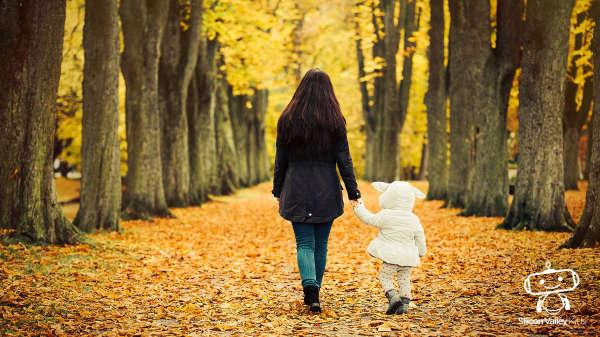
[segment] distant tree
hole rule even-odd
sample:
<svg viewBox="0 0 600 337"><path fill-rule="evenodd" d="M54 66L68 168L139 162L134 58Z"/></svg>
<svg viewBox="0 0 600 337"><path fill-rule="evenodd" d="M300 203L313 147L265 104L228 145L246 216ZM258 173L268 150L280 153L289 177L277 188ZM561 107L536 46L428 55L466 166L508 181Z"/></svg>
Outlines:
<svg viewBox="0 0 600 337"><path fill-rule="evenodd" d="M0 150L2 157L0 164L0 227L14 230L13 235L16 239L39 243L60 244L81 242L85 238L78 229L64 217L57 202L52 165L53 161L54 137L56 126L56 102L61 63L65 17L65 0L24 1L3 1L0 7L0 78L0 139Z"/></svg>
<svg viewBox="0 0 600 337"><path fill-rule="evenodd" d="M573 1L569 0L527 0L521 77L519 87L519 145L518 170L514 196L510 209L500 228L557 231L572 231L575 225L566 207L564 193L563 141L562 134L562 104L564 96L567 57L568 53L569 25Z"/></svg>
<svg viewBox="0 0 600 337"><path fill-rule="evenodd" d="M159 63L159 103L161 118L161 151L163 181L166 199L168 206L185 207L190 203L190 174L188 142L188 122L186 108L189 86L196 67L201 38L203 5L201 0L191 0L188 27L183 33L181 24L184 19L182 15L184 11L179 0L170 0L168 18L161 46L161 55Z"/></svg>
<svg viewBox="0 0 600 337"><path fill-rule="evenodd" d="M217 183L217 160L216 145L215 122L217 76L216 58L218 43L215 39L210 40L202 36L199 51L199 56L194 76L190 85L187 108L189 128L189 139L190 179L190 201L192 205L197 205L207 200L209 193L214 193Z"/></svg>
<svg viewBox="0 0 600 337"><path fill-rule="evenodd" d="M600 244L600 129L596 127L591 135L591 156L589 174L589 181L584 210L579 223L572 237L563 244L560 248L598 247ZM592 5L591 12L595 21L594 36L592 40L593 62L593 81L600 84L600 4L596 0ZM600 125L600 104L594 104L593 108L592 119L595 125ZM600 86L595 85L593 91L593 98L594 102L600 102Z"/></svg>
<svg viewBox="0 0 600 337"><path fill-rule="evenodd" d="M121 207L121 194L120 153L118 133L119 106L118 85L120 66L120 56L118 4L117 0L86 0L85 21L83 43L85 56L83 90L83 107L81 161L82 170L80 207L74 222L79 228L86 232L92 232L100 229L119 230Z"/></svg>
<svg viewBox="0 0 600 337"><path fill-rule="evenodd" d="M124 46L122 57L122 68L126 85L126 103L128 172L126 179L126 189L123 199L123 208L125 217L146 219L155 216L169 216L163 185L161 157L160 150L161 146L160 121L158 102L158 68L163 33L167 22L169 2L165 1L139 0L120 0L120 14L123 28Z"/></svg>
<svg viewBox="0 0 600 337"><path fill-rule="evenodd" d="M238 163L231 117L229 109L229 96L227 92L228 85L224 75L222 74L217 82L215 120L216 150L217 165L216 174L217 172L216 187L213 192L218 195L232 193L239 187L239 183L237 169Z"/></svg>
<svg viewBox="0 0 600 337"><path fill-rule="evenodd" d="M479 1L464 3L471 27L471 38L464 41L462 48L470 51L466 71L469 82L464 83L469 87L472 102L475 130L473 173L467 196L467 202L461 215L493 216L498 217L505 216L508 208L508 158L506 121L509 99L514 77L521 60L521 48L523 20L523 0L504 0L497 3L497 31L496 47L492 48L490 25L489 20L490 6L489 2Z"/></svg>
<svg viewBox="0 0 600 337"><path fill-rule="evenodd" d="M579 141L581 134L582 127L587 121L591 105L593 93L593 83L592 76L587 75L591 72L591 65L586 60L586 51L588 47L590 31L591 21L588 10L576 14L574 30L573 43L570 47L570 61L567 68L566 86L563 113L564 165L565 190L578 190L578 181L581 175L579 156ZM578 96L580 88L582 92L579 98Z"/></svg>
<svg viewBox="0 0 600 337"><path fill-rule="evenodd" d="M430 5L431 16L430 23L431 27L429 32L430 42L428 53L429 63L429 79L428 90L425 96L425 104L427 108L427 136L429 159L427 174L429 185L427 196L427 200L445 200L447 195L448 173L447 157L448 153L448 143L446 105L446 71L444 63L444 0L431 0Z"/></svg>

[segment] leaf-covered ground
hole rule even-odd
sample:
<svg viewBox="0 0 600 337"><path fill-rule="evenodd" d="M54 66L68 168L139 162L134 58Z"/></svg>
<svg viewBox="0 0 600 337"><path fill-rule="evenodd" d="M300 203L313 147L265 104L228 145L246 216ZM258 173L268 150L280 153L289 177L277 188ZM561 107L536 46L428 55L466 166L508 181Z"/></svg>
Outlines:
<svg viewBox="0 0 600 337"><path fill-rule="evenodd" d="M360 223L347 205L345 214L335 222L331 234L322 300L325 312L319 315L309 314L301 302L301 289L291 226L278 216L270 191L270 184L266 183L194 208L174 209L177 219L158 219L153 222L132 221L123 222L123 232L91 235L96 244L69 247L0 246L0 335L135 335L139 336L196 335L463 335L491 336L498 335L600 335L600 249L555 250L570 235L565 233L513 232L494 229L501 218L456 217L457 209L440 209L441 202L417 202L415 210L425 228L429 253L413 273L413 306L407 315L384 316L386 302L378 283L378 261L368 256L364 250L377 231ZM543 271L548 260L555 269L572 268L580 275L581 285L568 294L573 309L556 316L535 313L537 298L524 293L523 280L531 273ZM567 193L569 209L578 218L584 205L585 189ZM366 206L377 211L377 192L366 183L360 183ZM425 191L426 183L414 183Z"/></svg>

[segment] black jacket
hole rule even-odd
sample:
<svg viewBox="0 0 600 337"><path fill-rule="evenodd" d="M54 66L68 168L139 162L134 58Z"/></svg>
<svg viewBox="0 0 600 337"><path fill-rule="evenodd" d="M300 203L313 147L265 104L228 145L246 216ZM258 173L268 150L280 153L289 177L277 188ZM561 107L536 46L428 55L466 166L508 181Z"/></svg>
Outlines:
<svg viewBox="0 0 600 337"><path fill-rule="evenodd" d="M358 199L361 195L357 187L352 161L349 151L347 137L344 132L343 136L339 136L335 146L328 152L316 155L302 157L295 155L285 147L277 144L274 173L273 192L274 197L280 197L279 212L282 217L292 222L317 223L329 222L343 214L342 188L336 169L336 164L347 190L349 199L354 200Z"/></svg>

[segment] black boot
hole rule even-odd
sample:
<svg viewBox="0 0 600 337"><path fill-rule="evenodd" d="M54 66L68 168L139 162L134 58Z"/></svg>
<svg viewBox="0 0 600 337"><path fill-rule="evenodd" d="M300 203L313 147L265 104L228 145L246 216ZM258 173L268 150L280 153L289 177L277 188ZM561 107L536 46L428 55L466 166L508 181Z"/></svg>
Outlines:
<svg viewBox="0 0 600 337"><path fill-rule="evenodd" d="M410 299L406 297L401 297L401 304L398 308L396 312L396 314L404 314L408 312L409 302L410 304Z"/></svg>
<svg viewBox="0 0 600 337"><path fill-rule="evenodd" d="M321 312L321 308L319 300L319 287L315 286L308 286L303 289L305 294L304 299L304 303L309 306L309 310L312 312Z"/></svg>
<svg viewBox="0 0 600 337"><path fill-rule="evenodd" d="M390 315L396 313L399 307L401 307L403 302L402 301L396 289L390 289L392 290L388 290L385 294L388 300L389 304L385 314Z"/></svg>

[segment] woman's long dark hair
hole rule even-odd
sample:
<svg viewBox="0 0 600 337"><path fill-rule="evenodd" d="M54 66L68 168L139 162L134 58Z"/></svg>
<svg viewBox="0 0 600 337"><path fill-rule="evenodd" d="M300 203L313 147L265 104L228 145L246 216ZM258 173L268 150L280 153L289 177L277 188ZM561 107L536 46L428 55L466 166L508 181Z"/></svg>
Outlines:
<svg viewBox="0 0 600 337"><path fill-rule="evenodd" d="M324 153L331 149L339 135L345 135L346 130L345 119L342 114L329 77L326 73L319 69L311 69L303 77L290 102L280 116L277 127L277 142L299 155L305 155L309 153Z"/></svg>

